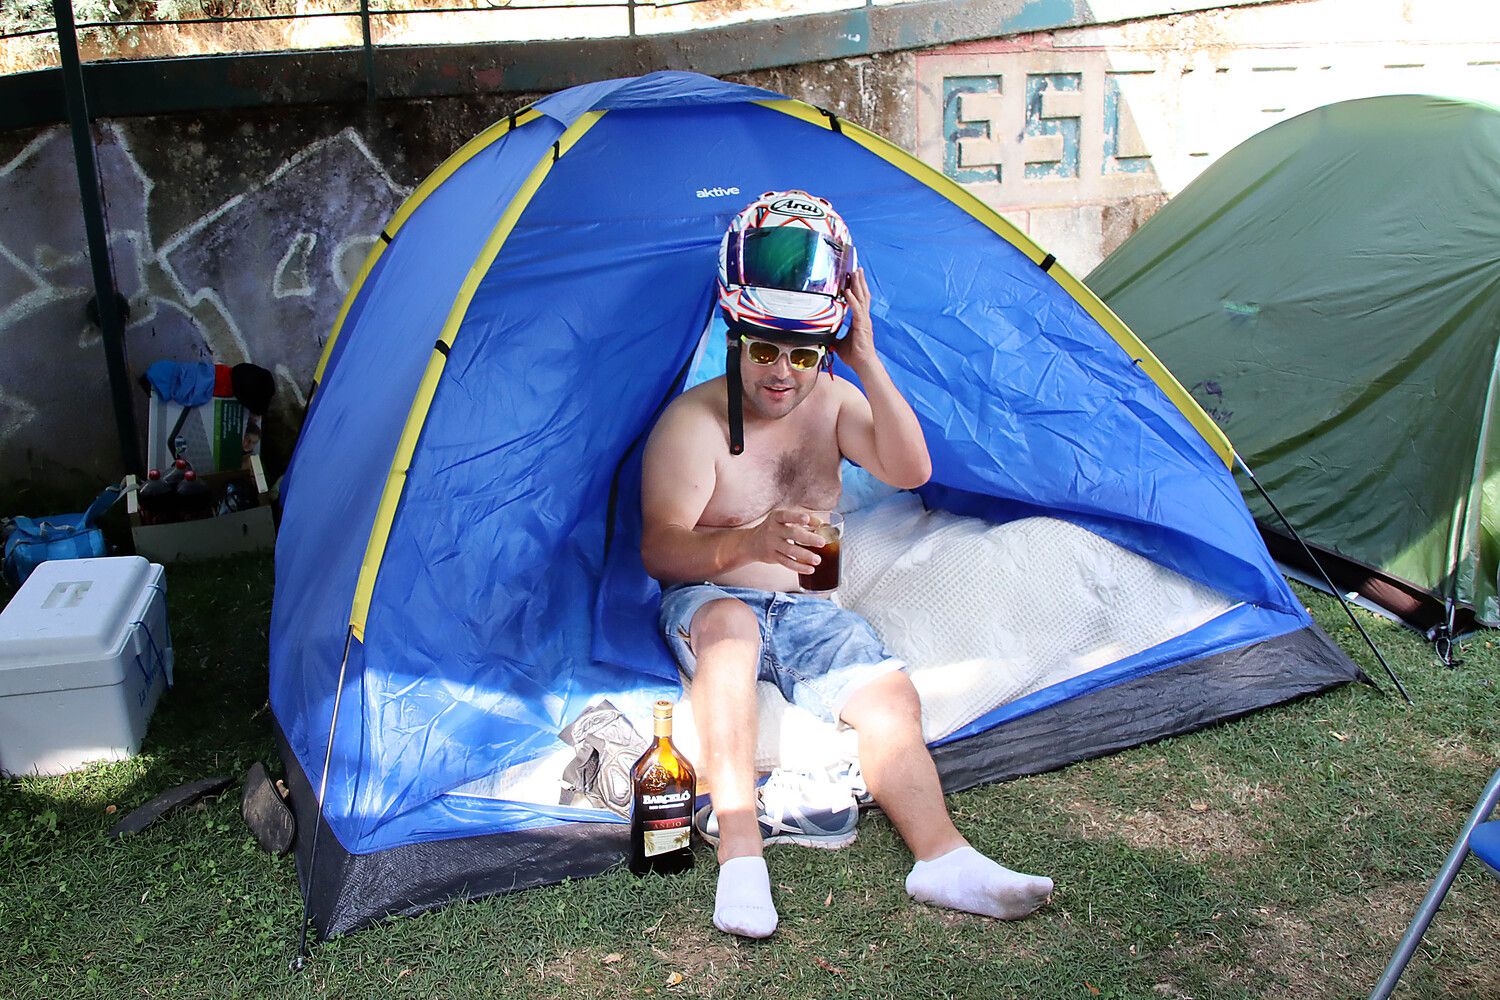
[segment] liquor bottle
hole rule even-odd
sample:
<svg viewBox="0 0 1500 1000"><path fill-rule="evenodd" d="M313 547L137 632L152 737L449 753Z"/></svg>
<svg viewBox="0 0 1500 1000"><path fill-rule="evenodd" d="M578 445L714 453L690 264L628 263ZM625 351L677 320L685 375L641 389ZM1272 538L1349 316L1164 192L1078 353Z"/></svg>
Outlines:
<svg viewBox="0 0 1500 1000"><path fill-rule="evenodd" d="M628 869L637 876L652 873L671 876L693 867L694 858L691 846L692 820L696 789L696 774L690 763L680 755L672 742L672 702L661 700L653 705L654 739L632 769L633 805L631 824L631 854Z"/></svg>

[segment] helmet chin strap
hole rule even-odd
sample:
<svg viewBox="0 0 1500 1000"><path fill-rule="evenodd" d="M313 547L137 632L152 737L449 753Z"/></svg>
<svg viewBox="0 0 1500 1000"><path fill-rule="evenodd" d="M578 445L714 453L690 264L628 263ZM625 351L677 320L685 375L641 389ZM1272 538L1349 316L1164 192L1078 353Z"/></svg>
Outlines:
<svg viewBox="0 0 1500 1000"><path fill-rule="evenodd" d="M742 454L744 450L743 417L743 391L741 371L741 356L742 346L738 336L733 336L728 345L726 371L730 454L736 456Z"/></svg>

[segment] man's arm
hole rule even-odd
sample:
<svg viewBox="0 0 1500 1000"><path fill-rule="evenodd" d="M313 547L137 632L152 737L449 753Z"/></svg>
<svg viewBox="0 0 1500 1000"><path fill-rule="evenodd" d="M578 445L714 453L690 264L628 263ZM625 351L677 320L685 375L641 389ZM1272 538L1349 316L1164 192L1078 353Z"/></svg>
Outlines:
<svg viewBox="0 0 1500 1000"><path fill-rule="evenodd" d="M716 479L714 456L724 447L715 421L689 402L681 399L668 407L649 437L643 462L642 503L643 525L641 555L648 574L666 582L710 581L736 568L759 562L778 564L806 574L820 559L810 548L822 545L822 538L810 530L808 516L802 512L773 509L759 525L742 528L696 529L713 495Z"/></svg>
<svg viewBox="0 0 1500 1000"><path fill-rule="evenodd" d="M857 373L864 389L863 395L849 383L838 383L843 393L838 417L837 434L840 452L887 484L907 490L923 485L931 477L931 461L919 422L886 371L875 350L869 312L870 294L861 268L851 276L845 294L851 315L850 333L838 347L839 356Z"/></svg>

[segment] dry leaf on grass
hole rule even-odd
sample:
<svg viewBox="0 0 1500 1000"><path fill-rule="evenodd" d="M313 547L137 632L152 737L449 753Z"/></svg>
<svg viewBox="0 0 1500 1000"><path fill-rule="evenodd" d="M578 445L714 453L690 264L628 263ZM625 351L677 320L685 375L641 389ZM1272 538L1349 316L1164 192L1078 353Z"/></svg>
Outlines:
<svg viewBox="0 0 1500 1000"><path fill-rule="evenodd" d="M109 804L104 810L106 814L111 815L115 814L118 810L117 806L113 804Z"/></svg>
<svg viewBox="0 0 1500 1000"><path fill-rule="evenodd" d="M833 898L833 891L830 889L824 902L824 906L826 907L830 906Z"/></svg>
<svg viewBox="0 0 1500 1000"><path fill-rule="evenodd" d="M602 963L607 965L621 961L624 956L620 953L611 953L602 958Z"/></svg>
<svg viewBox="0 0 1500 1000"><path fill-rule="evenodd" d="M1208 811L1209 807L1208 803L1195 802L1190 804L1191 810L1197 812L1204 812Z"/></svg>
<svg viewBox="0 0 1500 1000"><path fill-rule="evenodd" d="M1090 982L1086 981L1085 980L1084 985L1092 995L1100 995L1101 990Z"/></svg>
<svg viewBox="0 0 1500 1000"><path fill-rule="evenodd" d="M814 960L817 965L827 971L836 975L841 975L845 974L845 970L833 964L820 956L814 956Z"/></svg>
<svg viewBox="0 0 1500 1000"><path fill-rule="evenodd" d="M669 976L665 984L669 988L679 986L684 980L684 976L679 972L674 971Z"/></svg>

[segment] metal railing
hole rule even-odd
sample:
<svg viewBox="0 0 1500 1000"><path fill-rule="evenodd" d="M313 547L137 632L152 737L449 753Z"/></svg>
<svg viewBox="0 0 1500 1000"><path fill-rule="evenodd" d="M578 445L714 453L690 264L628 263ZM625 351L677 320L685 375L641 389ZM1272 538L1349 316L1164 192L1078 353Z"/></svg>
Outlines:
<svg viewBox="0 0 1500 1000"><path fill-rule="evenodd" d="M210 25L224 26L242 24L306 21L321 19L360 19L362 34L370 34L370 20L380 18L432 14L487 14L511 11L564 11L602 9L624 11L627 17L627 36L637 34L636 16L639 11L655 12L705 4L714 0L562 0L558 2L527 2L523 0L478 0L474 6L403 6L362 4L347 9L293 13L242 14L196 18L130 19L75 22L76 31L142 28L159 28ZM56 23L48 26L0 32L0 41L56 34ZM751 2L725 11L726 17L717 23L733 22L732 14L753 15L764 6ZM849 0L818 8L822 11L874 5L874 0ZM883 5L895 5L912 0L884 0ZM798 11L780 11L784 14L794 14Z"/></svg>

